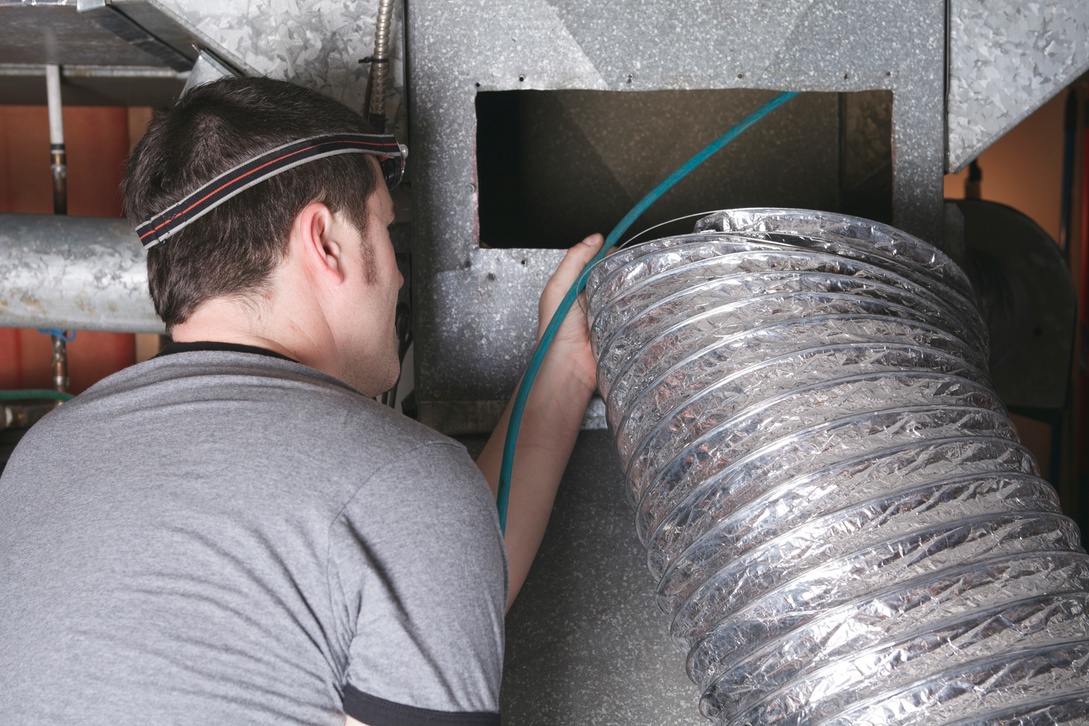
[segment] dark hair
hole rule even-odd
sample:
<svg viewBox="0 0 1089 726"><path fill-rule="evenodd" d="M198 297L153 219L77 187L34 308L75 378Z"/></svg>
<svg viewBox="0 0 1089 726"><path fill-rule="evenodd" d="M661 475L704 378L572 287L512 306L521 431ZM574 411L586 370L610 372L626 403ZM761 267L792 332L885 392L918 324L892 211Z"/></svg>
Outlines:
<svg viewBox="0 0 1089 726"><path fill-rule="evenodd" d="M286 242L295 216L309 203L319 201L344 214L362 231L366 221L366 200L376 187L377 175L368 156L346 153L306 163L264 181L240 193L147 252L149 286L155 309L168 328L184 322L202 302L218 296L244 296L261 290L286 251ZM266 78L228 78L191 89L172 108L156 113L147 131L130 156L122 183L125 214L134 226L155 215L216 176L261 153L298 139L329 133L372 132L365 120L346 106L313 90Z"/></svg>

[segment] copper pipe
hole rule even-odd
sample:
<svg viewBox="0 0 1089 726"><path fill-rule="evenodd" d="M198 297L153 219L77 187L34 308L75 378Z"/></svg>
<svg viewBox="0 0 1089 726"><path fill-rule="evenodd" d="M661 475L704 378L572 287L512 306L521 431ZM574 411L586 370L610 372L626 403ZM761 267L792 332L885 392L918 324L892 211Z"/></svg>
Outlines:
<svg viewBox="0 0 1089 726"><path fill-rule="evenodd" d="M53 182L54 214L67 215L66 151L64 142L62 104L60 84L60 68L56 65L47 65L46 70L51 159L51 169ZM69 382L65 339L54 333L52 339L53 357L52 361L54 390L61 393L67 393Z"/></svg>
<svg viewBox="0 0 1089 726"><path fill-rule="evenodd" d="M52 335L53 351L53 357L52 361L54 390L61 393L67 393L69 385L68 367L65 340L57 335Z"/></svg>

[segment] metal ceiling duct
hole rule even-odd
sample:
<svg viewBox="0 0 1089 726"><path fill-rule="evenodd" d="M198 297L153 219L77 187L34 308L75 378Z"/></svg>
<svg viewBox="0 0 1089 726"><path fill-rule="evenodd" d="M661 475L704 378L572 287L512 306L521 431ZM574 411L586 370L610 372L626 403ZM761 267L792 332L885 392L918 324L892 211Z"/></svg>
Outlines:
<svg viewBox="0 0 1089 726"><path fill-rule="evenodd" d="M993 143L1048 100L1089 70L1089 4L1079 0L1065 0L1042 3L1026 3L1021 0L950 0L948 4L947 29L948 36L946 110L946 171L954 172L961 170Z"/></svg>
<svg viewBox="0 0 1089 726"><path fill-rule="evenodd" d="M966 276L942 252L918 239L867 220L818 212L757 209L721 212L701 220L694 234L648 242L611 256L595 267L588 282L588 311L601 388L652 572L659 578L658 603L672 618L672 635L688 644L688 674L701 688L700 711L720 724L897 724L1062 722L1089 716L1089 558L1079 545L1077 527L1060 513L1056 495L1022 445L986 374L987 347Z"/></svg>

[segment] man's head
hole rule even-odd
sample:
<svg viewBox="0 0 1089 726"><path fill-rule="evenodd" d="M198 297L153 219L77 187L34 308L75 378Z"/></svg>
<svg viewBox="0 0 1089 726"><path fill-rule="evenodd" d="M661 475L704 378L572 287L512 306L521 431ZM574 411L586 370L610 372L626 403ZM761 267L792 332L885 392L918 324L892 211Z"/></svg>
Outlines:
<svg viewBox="0 0 1089 726"><path fill-rule="evenodd" d="M263 292L276 265L283 259L293 220L309 203L318 202L343 215L363 232L367 223L366 202L380 182L373 159L361 154L342 154L302 164L252 186L174 234L167 241L148 250L149 285L156 310L169 329L186 321L198 306L213 298L249 299ZM261 78L230 78L192 89L172 108L156 115L130 158L123 184L125 212L134 226L159 213L215 177L252 158L284 144L323 134L370 132L365 121L350 109L324 95L284 82Z"/></svg>

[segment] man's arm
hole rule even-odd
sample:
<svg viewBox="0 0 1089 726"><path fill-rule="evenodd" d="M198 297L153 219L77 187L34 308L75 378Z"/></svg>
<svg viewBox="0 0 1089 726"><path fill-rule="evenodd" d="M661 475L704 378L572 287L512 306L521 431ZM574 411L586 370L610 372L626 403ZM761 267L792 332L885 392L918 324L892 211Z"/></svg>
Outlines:
<svg viewBox="0 0 1089 726"><path fill-rule="evenodd" d="M590 351L587 325L581 308L576 304L566 317L541 365L523 413L514 461L505 537L510 571L509 608L523 584L544 534L558 487L577 437L588 404L596 385L596 362ZM603 243L602 235L592 235L570 249L543 291L539 305L539 339L567 291ZM477 464L492 488L493 494L497 492L505 438L513 405L509 402L503 416L477 460Z"/></svg>

